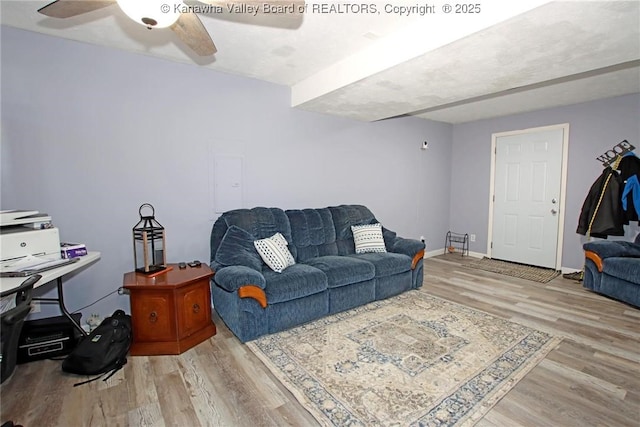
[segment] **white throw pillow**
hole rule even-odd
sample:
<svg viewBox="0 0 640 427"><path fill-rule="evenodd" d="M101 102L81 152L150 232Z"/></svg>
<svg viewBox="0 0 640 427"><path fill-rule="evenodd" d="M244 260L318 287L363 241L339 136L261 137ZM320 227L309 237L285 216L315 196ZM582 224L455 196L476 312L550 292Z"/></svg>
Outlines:
<svg viewBox="0 0 640 427"><path fill-rule="evenodd" d="M351 226L355 245L355 252L359 254L373 252L387 252L386 249L383 237L381 224L378 223L374 224Z"/></svg>
<svg viewBox="0 0 640 427"><path fill-rule="evenodd" d="M286 268L296 263L291 253L288 248L288 243L281 233L277 233L270 237L254 241L254 246L264 262L274 271L280 273Z"/></svg>

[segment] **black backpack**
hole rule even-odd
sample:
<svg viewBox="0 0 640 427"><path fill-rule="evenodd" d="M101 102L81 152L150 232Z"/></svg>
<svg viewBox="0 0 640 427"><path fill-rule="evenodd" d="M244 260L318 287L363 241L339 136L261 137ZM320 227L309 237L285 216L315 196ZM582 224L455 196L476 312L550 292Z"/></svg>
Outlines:
<svg viewBox="0 0 640 427"><path fill-rule="evenodd" d="M126 357L132 341L131 316L120 310L116 310L113 314L102 321L100 325L81 341L63 361L62 368L64 372L82 375L98 375L98 377L82 382L73 385L76 386L96 380L104 375L109 374L104 380L104 382L127 363Z"/></svg>

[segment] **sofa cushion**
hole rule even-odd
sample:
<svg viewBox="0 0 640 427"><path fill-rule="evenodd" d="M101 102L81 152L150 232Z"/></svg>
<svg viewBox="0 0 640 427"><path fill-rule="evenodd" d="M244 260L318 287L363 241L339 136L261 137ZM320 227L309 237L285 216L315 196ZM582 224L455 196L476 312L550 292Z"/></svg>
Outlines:
<svg viewBox="0 0 640 427"><path fill-rule="evenodd" d="M257 240L253 242L255 248L264 262L275 272L280 273L286 268L295 264L295 261L288 248L288 243L281 233L277 233L272 236L267 238Z"/></svg>
<svg viewBox="0 0 640 427"><path fill-rule="evenodd" d="M640 258L618 257L611 257L603 259L603 273L633 283L640 285Z"/></svg>
<svg viewBox="0 0 640 427"><path fill-rule="evenodd" d="M212 248L217 248L218 244L217 238L222 238L228 227L234 225L244 230L253 235L255 239L261 239L269 237L280 231L287 241L291 242L291 230L289 220L282 209L276 208L256 207L251 209L239 209L226 212L220 216L214 225L214 230L219 222L221 224L217 227L225 230L220 234L221 230L212 232L211 243ZM291 247L290 250L295 259L296 256L295 247Z"/></svg>
<svg viewBox="0 0 640 427"><path fill-rule="evenodd" d="M240 265L248 267L261 272L262 264L262 260L255 248L253 242L255 239L251 234L235 226L231 226L227 230L215 254L215 261L222 265L229 266L236 265Z"/></svg>
<svg viewBox="0 0 640 427"><path fill-rule="evenodd" d="M355 248L355 253L386 252L385 242L383 237L381 224L376 223L374 224L370 224L351 226Z"/></svg>
<svg viewBox="0 0 640 427"><path fill-rule="evenodd" d="M386 229L383 225L382 230L383 236L385 244L385 247L389 248L393 248L392 247L394 243L397 238L397 233L393 231Z"/></svg>
<svg viewBox="0 0 640 427"><path fill-rule="evenodd" d="M339 205L341 206L329 207L334 223L336 235L336 242L339 255L347 255L355 253L355 248L351 226L356 225L370 224L378 222L371 211L364 206L360 205Z"/></svg>
<svg viewBox="0 0 640 427"><path fill-rule="evenodd" d="M397 274L411 270L412 259L405 255L394 253L366 253L362 254L356 254L348 256L356 259L368 261L375 266L375 277L384 277Z"/></svg>
<svg viewBox="0 0 640 427"><path fill-rule="evenodd" d="M331 213L328 208L316 209L288 210L285 213L289 219L290 223L292 239L292 245L296 247L298 261L302 262L308 259L320 256L333 255L338 255L335 230Z"/></svg>
<svg viewBox="0 0 640 427"><path fill-rule="evenodd" d="M375 270L374 265L363 260L342 256L324 256L307 260L305 263L314 267L322 271L327 277L327 284L329 288L338 287L371 279L375 276Z"/></svg>
<svg viewBox="0 0 640 427"><path fill-rule="evenodd" d="M266 280L267 284L265 288L265 293L269 304L273 304L291 300L326 291L327 287L327 278L325 274L317 268L307 265L298 263L286 269L281 273L277 273L267 268L263 268L263 274Z"/></svg>

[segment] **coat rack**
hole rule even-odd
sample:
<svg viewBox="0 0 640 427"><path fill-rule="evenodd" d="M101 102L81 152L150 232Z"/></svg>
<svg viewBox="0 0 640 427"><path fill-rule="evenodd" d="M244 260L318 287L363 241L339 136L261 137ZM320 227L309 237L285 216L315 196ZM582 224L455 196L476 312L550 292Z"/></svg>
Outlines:
<svg viewBox="0 0 640 427"><path fill-rule="evenodd" d="M612 166L612 169L617 169L621 159L626 154L634 150L636 148L625 139L601 155L597 157L597 160L601 161L604 168ZM588 239L590 239L592 226L597 215L612 175L609 174L600 192L600 195L596 207L590 220L586 235Z"/></svg>
<svg viewBox="0 0 640 427"><path fill-rule="evenodd" d="M609 150L595 158L601 162L603 167L607 167L614 163L617 159L634 150L636 150L634 146L626 140L624 140L613 147Z"/></svg>
<svg viewBox="0 0 640 427"><path fill-rule="evenodd" d="M596 158L598 160L602 163L603 168L605 168L613 165L612 169L617 169L622 157L636 148L626 140L623 140L612 148ZM611 177L614 172L610 172L600 192L599 198L594 211L590 219L585 235L589 242L591 239L591 232L594 221L596 217ZM570 279L574 279L580 281L584 280L583 279L585 268L578 272L564 274L563 277Z"/></svg>

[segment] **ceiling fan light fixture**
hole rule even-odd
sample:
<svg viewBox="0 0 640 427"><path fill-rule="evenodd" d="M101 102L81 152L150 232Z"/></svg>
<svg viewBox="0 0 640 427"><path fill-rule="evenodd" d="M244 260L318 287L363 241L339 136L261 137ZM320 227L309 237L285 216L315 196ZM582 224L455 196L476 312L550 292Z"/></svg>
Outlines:
<svg viewBox="0 0 640 427"><path fill-rule="evenodd" d="M176 2L164 0L117 0L118 5L126 15L136 22L148 28L164 28L169 27L177 21L181 14L183 4L180 2Z"/></svg>

